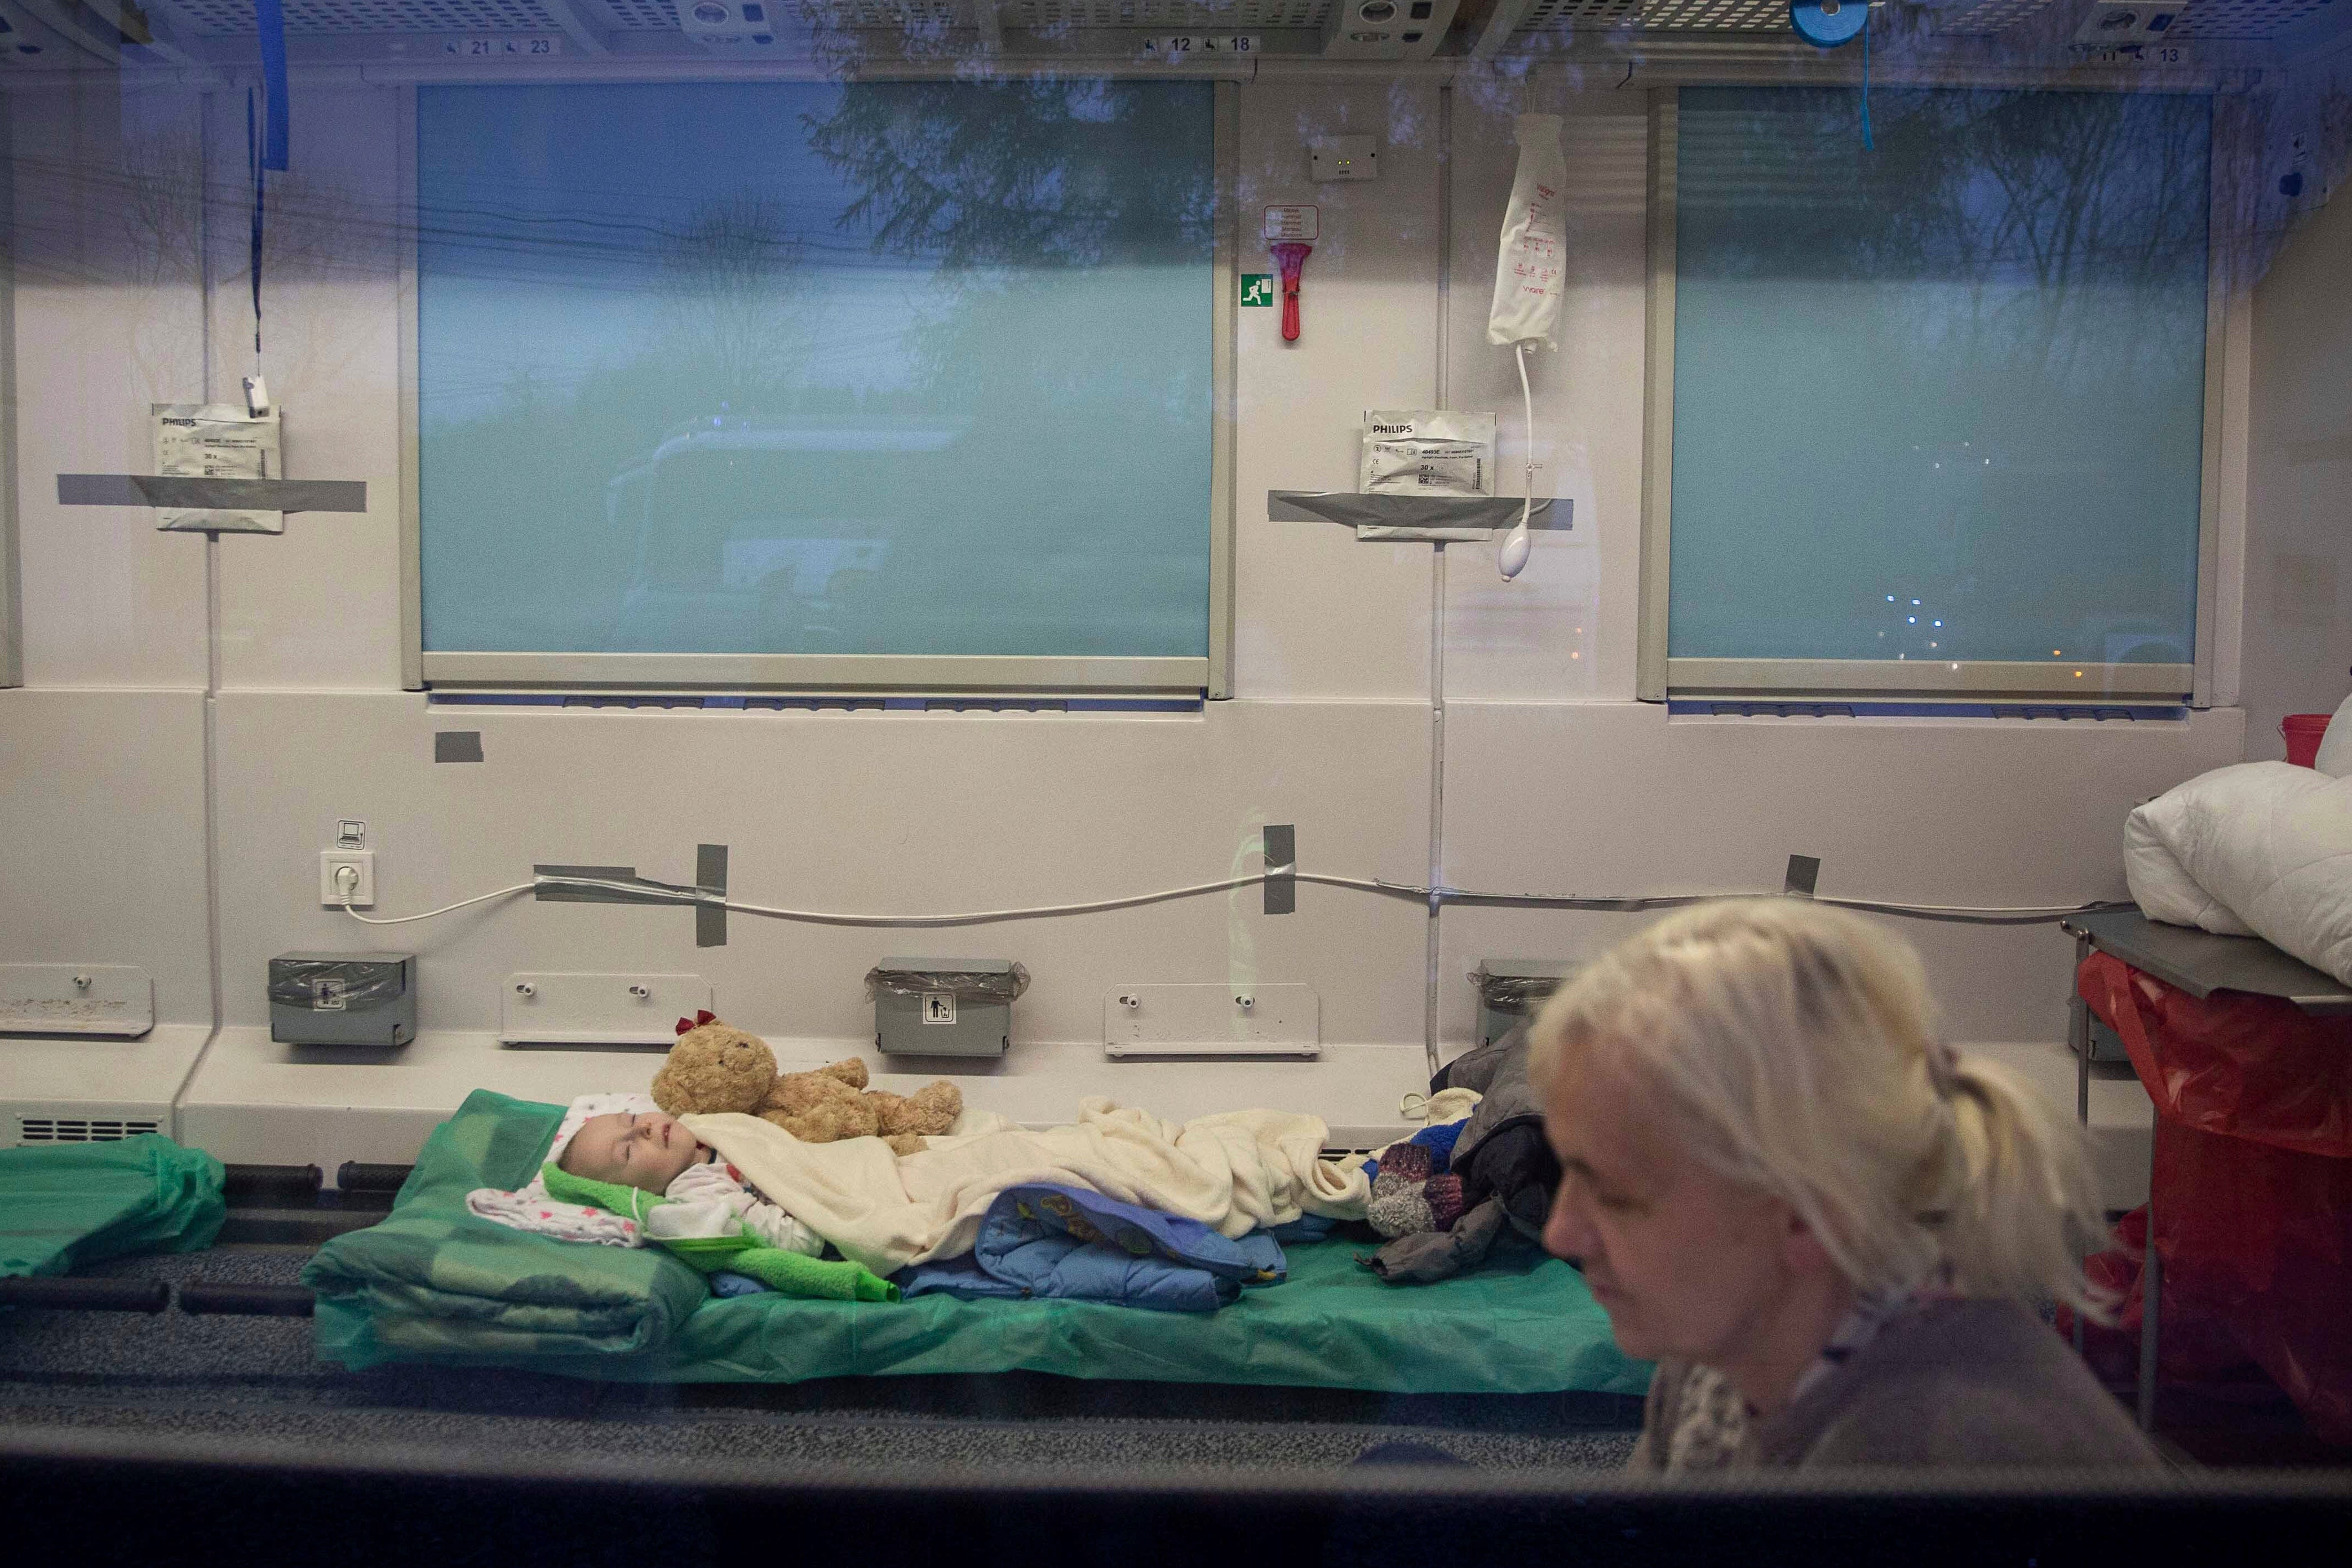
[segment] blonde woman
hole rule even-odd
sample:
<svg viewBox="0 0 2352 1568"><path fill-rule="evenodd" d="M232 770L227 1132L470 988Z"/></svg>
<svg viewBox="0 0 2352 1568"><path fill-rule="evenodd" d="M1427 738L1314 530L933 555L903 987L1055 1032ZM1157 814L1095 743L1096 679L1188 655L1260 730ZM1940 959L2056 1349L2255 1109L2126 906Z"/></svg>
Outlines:
<svg viewBox="0 0 2352 1568"><path fill-rule="evenodd" d="M1658 922L1591 966L1552 998L1530 1030L1531 1066L1563 1176L1543 1239L1550 1250L1579 1264L1626 1352L1660 1362L1632 1466L1639 1471L1847 1465L2161 1466L2154 1450L2034 1308L2055 1300L2099 1312L2077 1260L2099 1222L2082 1135L2004 1068L1956 1055L1939 1040L1920 962L1906 943L1860 916L1793 899L1697 905Z"/></svg>

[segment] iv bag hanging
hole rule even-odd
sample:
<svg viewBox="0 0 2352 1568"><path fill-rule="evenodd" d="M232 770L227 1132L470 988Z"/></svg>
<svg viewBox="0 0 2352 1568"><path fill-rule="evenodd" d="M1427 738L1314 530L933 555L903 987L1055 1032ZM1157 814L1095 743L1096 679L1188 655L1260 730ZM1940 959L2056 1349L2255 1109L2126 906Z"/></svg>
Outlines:
<svg viewBox="0 0 2352 1568"><path fill-rule="evenodd" d="M1518 160L1501 236L1496 280L1488 331L1489 343L1503 346L1533 340L1553 347L1561 310L1565 246L1564 198L1565 163L1561 142L1562 119L1556 114L1522 114L1514 120Z"/></svg>

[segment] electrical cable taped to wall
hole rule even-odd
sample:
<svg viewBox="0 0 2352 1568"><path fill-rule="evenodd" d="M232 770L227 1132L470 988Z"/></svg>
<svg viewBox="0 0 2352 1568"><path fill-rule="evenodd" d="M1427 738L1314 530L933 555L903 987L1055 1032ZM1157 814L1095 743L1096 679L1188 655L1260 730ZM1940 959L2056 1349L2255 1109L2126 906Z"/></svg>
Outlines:
<svg viewBox="0 0 2352 1568"><path fill-rule="evenodd" d="M1780 892L1601 897L1488 892L1313 873L1280 864L1252 874L1184 887L1078 903L932 915L865 915L783 909L683 891L667 898L644 885L585 878L546 876L419 914L396 917L362 915L347 902L340 906L353 919L374 926L411 923L551 886L594 888L636 894L645 903L717 904L730 911L807 923L856 927L946 927L1101 912L1253 887L1277 877L1426 902L1559 909L1607 912L1635 912L1678 908L1727 897L1791 896ZM1926 905L1815 895L1811 901L1864 911L1950 923L2007 925L2050 923L2081 914L2132 906L2105 900L2068 906L1990 907Z"/></svg>

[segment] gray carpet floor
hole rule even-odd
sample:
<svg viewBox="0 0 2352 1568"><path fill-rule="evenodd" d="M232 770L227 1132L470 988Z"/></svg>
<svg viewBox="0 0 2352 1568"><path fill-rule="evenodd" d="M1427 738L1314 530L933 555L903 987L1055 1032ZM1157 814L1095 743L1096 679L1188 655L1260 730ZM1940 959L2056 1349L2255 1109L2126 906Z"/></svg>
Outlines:
<svg viewBox="0 0 2352 1568"><path fill-rule="evenodd" d="M788 1385L645 1387L472 1370L394 1366L354 1373L313 1358L310 1319L192 1316L176 1310L155 1315L29 1310L0 1311L0 1423L16 1431L92 1428L299 1444L314 1450L413 1442L445 1451L579 1459L725 1458L793 1466L926 1466L1036 1475L1074 1468L1313 1470L1348 1465L1373 1445L1402 1439L1433 1445L1474 1465L1499 1469L1616 1469L1629 1453L1639 1412L1625 1399L1565 1397L1391 1396L1324 1390L1206 1388L1139 1383L1102 1384L1031 1375L844 1379ZM91 1274L258 1284L293 1284L309 1248L234 1245L184 1257L115 1260Z"/></svg>

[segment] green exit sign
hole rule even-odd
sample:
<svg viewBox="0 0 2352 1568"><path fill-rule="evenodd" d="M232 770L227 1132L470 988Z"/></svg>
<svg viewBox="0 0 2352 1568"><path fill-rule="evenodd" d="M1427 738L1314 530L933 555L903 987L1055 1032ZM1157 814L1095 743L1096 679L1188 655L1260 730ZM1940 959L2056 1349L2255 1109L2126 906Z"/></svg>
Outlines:
<svg viewBox="0 0 2352 1568"><path fill-rule="evenodd" d="M1270 274L1246 274L1242 276L1241 304L1244 307L1271 307L1275 300L1274 276Z"/></svg>

